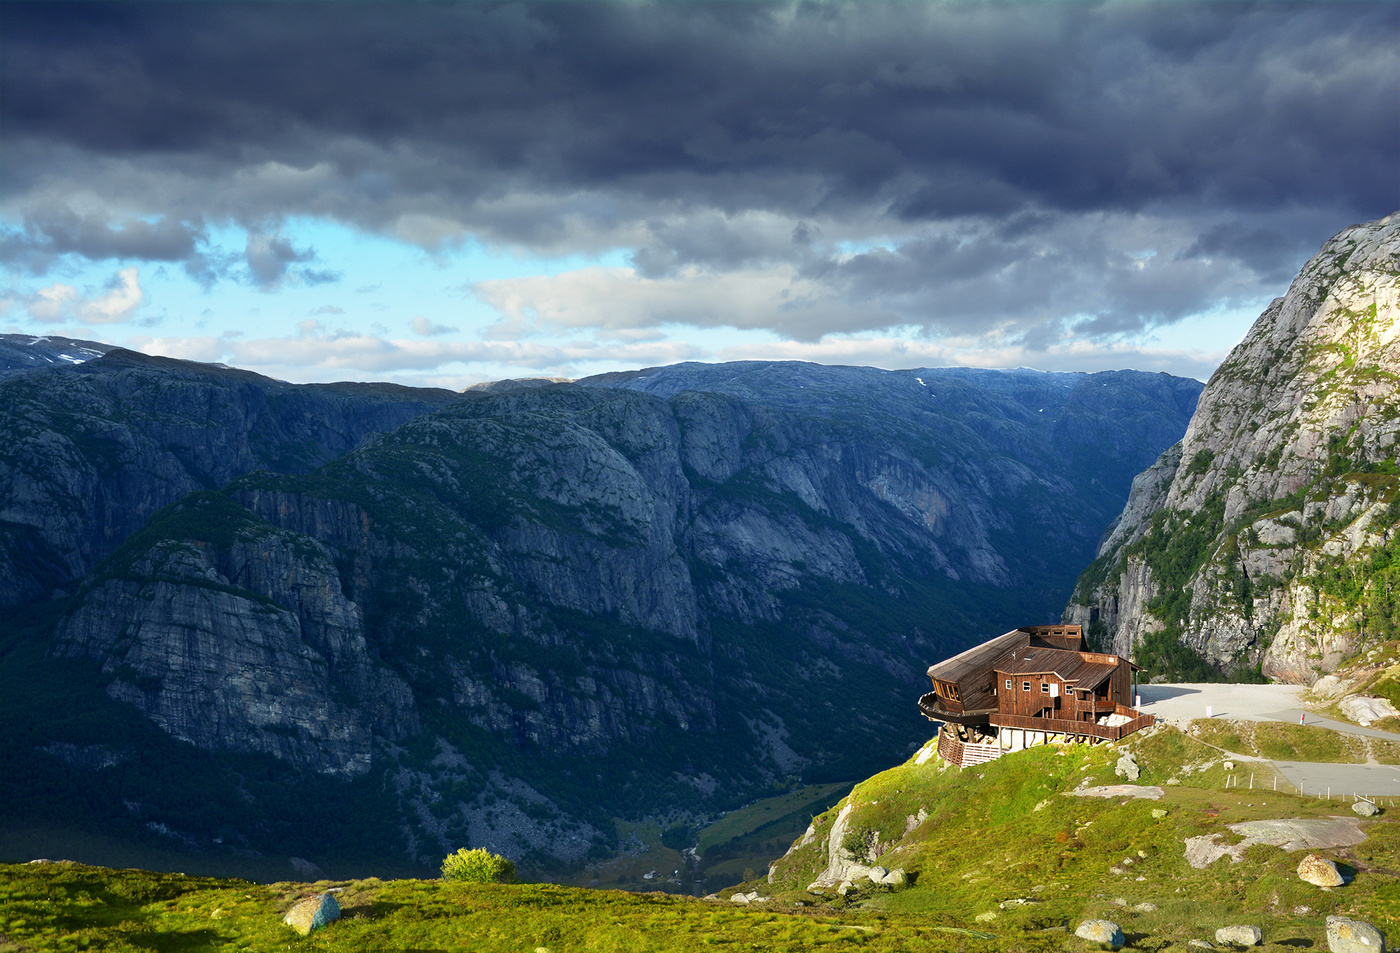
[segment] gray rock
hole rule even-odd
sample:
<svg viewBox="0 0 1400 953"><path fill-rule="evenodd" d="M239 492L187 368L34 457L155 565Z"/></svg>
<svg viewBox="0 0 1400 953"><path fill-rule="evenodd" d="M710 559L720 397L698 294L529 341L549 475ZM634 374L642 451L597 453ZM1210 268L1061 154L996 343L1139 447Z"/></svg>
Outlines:
<svg viewBox="0 0 1400 953"><path fill-rule="evenodd" d="M314 880L320 878L323 874L322 868L312 862L300 857L293 856L288 859L290 865L296 872L300 876L308 880Z"/></svg>
<svg viewBox="0 0 1400 953"><path fill-rule="evenodd" d="M1119 925L1111 921L1099 919L1084 920L1079 924L1075 932L1076 936L1091 942L1108 945L1114 949L1118 949L1125 945L1126 939Z"/></svg>
<svg viewBox="0 0 1400 953"><path fill-rule="evenodd" d="M1149 902L1143 902L1134 906L1133 911L1141 913L1148 913L1155 912L1159 909L1156 904Z"/></svg>
<svg viewBox="0 0 1400 953"><path fill-rule="evenodd" d="M907 885L908 881L907 875L903 868L888 869L877 867L873 869L869 877L872 883L894 889L902 888Z"/></svg>
<svg viewBox="0 0 1400 953"><path fill-rule="evenodd" d="M1340 916L1328 916L1326 922L1328 948L1333 953L1385 953L1386 947L1384 935L1369 923Z"/></svg>
<svg viewBox="0 0 1400 953"><path fill-rule="evenodd" d="M303 900L293 906L285 916L283 922L304 937L339 918L341 913L340 905L332 893L327 892Z"/></svg>
<svg viewBox="0 0 1400 953"><path fill-rule="evenodd" d="M1344 694L1352 685L1352 681L1333 674L1324 676L1316 680L1311 687L1312 693L1320 698L1327 699L1332 699Z"/></svg>
<svg viewBox="0 0 1400 953"><path fill-rule="evenodd" d="M1365 800L1358 800L1352 806L1353 812L1361 816L1367 817L1374 816L1380 813L1380 809L1375 803Z"/></svg>
<svg viewBox="0 0 1400 953"><path fill-rule="evenodd" d="M1183 644L1226 671L1241 658L1273 679L1310 685L1357 649L1357 640L1342 623L1320 628L1308 621L1315 594L1304 581L1322 566L1359 567L1378 536L1371 526L1389 504L1375 489L1357 481L1337 481L1328 498L1239 527L1238 521L1256 501L1281 499L1317 478L1334 437L1345 441L1346 454L1359 462L1393 461L1400 427L1400 390L1375 381L1355 384L1368 403L1348 406L1327 380L1400 373L1400 339L1371 329L1394 322L1400 274L1400 216L1388 217L1340 231L1303 267L1285 296L1272 302L1211 378L1182 441L1134 480L1129 500L1097 553L1113 570L1089 592L1078 591L1064 613L1065 622L1102 623L1113 651L1125 657L1163 622L1148 609L1161 587L1146 559L1127 550L1163 518L1162 534L1169 534L1202 517L1208 501L1219 503L1208 549L1237 537L1240 571L1253 580L1274 580L1254 588L1248 611L1240 606L1236 577L1208 559L1182 587L1192 592ZM1365 339L1365 373L1345 342ZM1324 523L1329 527L1321 538L1306 531ZM1277 630L1267 644L1259 634Z"/></svg>
<svg viewBox="0 0 1400 953"><path fill-rule="evenodd" d="M1343 885L1344 881L1334 862L1313 854L1309 854L1300 863L1297 869L1297 874L1303 881L1320 887L1329 888Z"/></svg>
<svg viewBox="0 0 1400 953"><path fill-rule="evenodd" d="M1344 697L1338 706L1346 716L1362 726L1368 726L1380 719L1400 717L1400 712L1388 699L1368 696L1353 695Z"/></svg>
<svg viewBox="0 0 1400 953"><path fill-rule="evenodd" d="M1137 782L1141 773L1135 757L1130 751L1119 758L1115 766L1115 774L1120 777L1124 777L1131 782Z"/></svg>
<svg viewBox="0 0 1400 953"><path fill-rule="evenodd" d="M1212 950L1216 948L1209 942L1198 938L1193 938L1188 941L1188 945L1194 948Z"/></svg>
<svg viewBox="0 0 1400 953"><path fill-rule="evenodd" d="M1232 925L1217 929L1215 935L1216 944L1225 944L1240 947L1256 946L1263 942L1263 932L1260 927L1251 925Z"/></svg>

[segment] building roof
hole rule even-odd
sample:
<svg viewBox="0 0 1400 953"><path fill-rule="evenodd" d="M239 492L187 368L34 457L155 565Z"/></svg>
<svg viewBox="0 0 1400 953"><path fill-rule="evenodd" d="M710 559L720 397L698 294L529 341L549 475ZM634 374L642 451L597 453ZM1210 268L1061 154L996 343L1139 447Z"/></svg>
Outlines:
<svg viewBox="0 0 1400 953"><path fill-rule="evenodd" d="M929 667L926 674L933 679L955 683L962 678L995 665L1002 655L1008 655L1016 648L1029 644L1029 633L1021 629L1015 629L991 640L980 644L946 660Z"/></svg>
<svg viewBox="0 0 1400 953"><path fill-rule="evenodd" d="M1117 667L1116 663L1099 660L1091 653L1057 649L1029 648L1013 657L1009 652L992 664L997 674L1018 677L1032 675L1054 674L1061 682L1074 683L1079 689L1091 689L1113 674Z"/></svg>
<svg viewBox="0 0 1400 953"><path fill-rule="evenodd" d="M991 670L1001 675L1016 677L1053 674L1062 682L1071 682L1081 689L1094 688L1114 673L1119 663L1119 657L1050 646L1046 641L1027 629L1015 629L930 667L927 672L931 679L955 683L966 677Z"/></svg>

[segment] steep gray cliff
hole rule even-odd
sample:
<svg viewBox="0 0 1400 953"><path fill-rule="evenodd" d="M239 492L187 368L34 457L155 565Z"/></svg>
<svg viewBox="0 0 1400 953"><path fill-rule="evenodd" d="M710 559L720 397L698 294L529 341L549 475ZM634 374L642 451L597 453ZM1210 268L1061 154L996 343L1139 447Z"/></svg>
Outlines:
<svg viewBox="0 0 1400 953"><path fill-rule="evenodd" d="M367 650L361 610L343 594L339 575L326 547L258 521L219 494L196 493L175 505L113 556L91 580L60 627L54 655L97 657L111 697L131 704L172 736L210 750L261 751L318 772L355 776L370 768L373 736L395 742L419 730L411 693L402 678L374 660ZM198 528L217 525L216 542L200 539Z"/></svg>
<svg viewBox="0 0 1400 953"><path fill-rule="evenodd" d="M87 578L58 623L50 658L96 661L108 695L133 705L164 730L207 750L264 753L313 771L370 778L398 800L404 843L427 859L468 841L512 854L577 859L606 840L611 818L705 813L798 776L856 778L924 737L909 701L927 664L999 629L1051 615L1138 471L1181 434L1200 387L1193 381L1129 372L1088 375L934 369L901 373L789 363L669 367L571 384L490 387L364 441L348 453L302 476L255 471L162 510Z"/></svg>
<svg viewBox="0 0 1400 953"><path fill-rule="evenodd" d="M77 581L159 509L193 491L213 488L255 468L292 473L308 471L350 450L368 433L386 430L458 398L450 392L375 384L291 385L235 369L151 357L88 342L9 336L1 349L0 412L0 607L70 592ZM74 364L62 356L90 358Z"/></svg>
<svg viewBox="0 0 1400 953"><path fill-rule="evenodd" d="M1135 480L1129 502L1079 583L1064 620L1087 624L1120 654L1130 653L1164 673L1181 674L1193 668L1192 654L1229 673L1255 668L1270 678L1306 683L1331 670L1367 640L1395 636L1400 588L1395 572L1397 507L1396 446L1400 428L1400 213L1338 233L1302 270L1284 297L1274 301L1211 378L1182 440Z"/></svg>

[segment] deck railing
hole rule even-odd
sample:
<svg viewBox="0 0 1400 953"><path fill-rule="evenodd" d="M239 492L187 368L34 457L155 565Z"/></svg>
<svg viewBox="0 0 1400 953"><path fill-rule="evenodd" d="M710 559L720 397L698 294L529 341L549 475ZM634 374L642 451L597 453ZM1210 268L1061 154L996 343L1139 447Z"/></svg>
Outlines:
<svg viewBox="0 0 1400 953"><path fill-rule="evenodd" d="M999 746L988 744L975 744L965 743L957 739L951 731L940 731L938 741L938 751L941 757L949 763L962 767L993 761L1003 753Z"/></svg>
<svg viewBox="0 0 1400 953"><path fill-rule="evenodd" d="M1125 736L1155 723L1155 716L1148 714L1141 714L1126 706L1116 705L1113 713L1133 717L1126 723L1114 726L1102 725L1093 722L1004 714L992 714L989 723L1000 728L1014 728L1116 741Z"/></svg>

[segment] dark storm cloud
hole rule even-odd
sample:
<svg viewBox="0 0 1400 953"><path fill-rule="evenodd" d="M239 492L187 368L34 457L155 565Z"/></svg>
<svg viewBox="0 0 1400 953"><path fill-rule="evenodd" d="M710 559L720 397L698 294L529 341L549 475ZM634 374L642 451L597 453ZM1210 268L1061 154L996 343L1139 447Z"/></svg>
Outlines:
<svg viewBox="0 0 1400 953"><path fill-rule="evenodd" d="M25 215L22 228L0 231L0 254L36 274L43 274L58 257L72 253L88 258L136 258L151 261L192 261L200 257L196 246L207 237L202 223L184 222L162 217L153 222L134 217L115 222L107 214L95 213L80 214L68 208L48 206L34 209Z"/></svg>
<svg viewBox="0 0 1400 953"><path fill-rule="evenodd" d="M1101 251L1057 273L1024 256L1035 242L985 240L988 221L1054 230L1082 215L1148 216L1178 222L1174 276L1217 276L1185 291L1140 282L1103 290L1096 315L1121 328L1171 315L1221 286L1223 262L1260 280L1279 281L1336 229L1397 207L1400 4L1364 3L870 4L605 3L412 5L342 4L6 4L0 44L0 131L10 149L0 200L26 227L5 237L0 252L39 268L44 256L184 258L196 272L202 221L268 222L294 215L324 216L433 247L473 234L555 251L631 246L639 273L654 278L693 266L721 271L785 261L855 294L880 278L915 307L941 307L927 292L933 281L1018 272L1048 281L1041 304L1069 281L1090 280ZM136 203L143 224L75 226L62 203L76 181L115 205ZM891 261L842 259L812 247L813 234L829 242L892 235ZM258 282L274 287L301 253L249 241L248 267ZM974 222L975 242L947 236L947 222Z"/></svg>
<svg viewBox="0 0 1400 953"><path fill-rule="evenodd" d="M297 250L289 240L279 233L268 234L259 228L249 229L246 245L246 258L249 274L254 285L264 289L272 289L280 285L288 274L291 265L315 261L316 255L314 249ZM300 269L294 273L306 283L314 285L337 281L341 276L338 272Z"/></svg>

